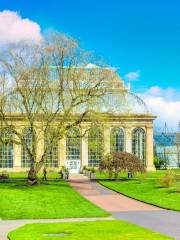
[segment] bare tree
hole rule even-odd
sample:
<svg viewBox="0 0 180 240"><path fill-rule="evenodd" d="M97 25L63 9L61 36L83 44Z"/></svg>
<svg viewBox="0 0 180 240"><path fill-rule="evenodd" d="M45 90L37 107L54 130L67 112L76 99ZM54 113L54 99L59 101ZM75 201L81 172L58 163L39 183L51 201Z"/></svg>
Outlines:
<svg viewBox="0 0 180 240"><path fill-rule="evenodd" d="M116 73L112 70L106 67L98 62L98 66L88 63L94 61L94 57L90 53L85 51L80 48L78 42L64 35L57 34L53 33L52 35L38 45L24 43L10 47L0 54L0 113L1 129L8 129L13 137L9 138L5 138L0 133L0 142L5 143L13 142L23 147L31 160L31 165L28 176L28 182L32 184L37 182L37 174L44 164L48 151L53 147L55 143L66 135L67 131L76 126L80 126L83 121L87 120L93 123L105 115L99 113L101 108L106 109L107 104L108 94L111 94L109 85L117 78ZM29 146L22 131L17 131L17 121L21 122L30 129L32 137L32 144ZM37 151L38 143L45 135L48 140L46 143L42 154L38 156Z"/></svg>

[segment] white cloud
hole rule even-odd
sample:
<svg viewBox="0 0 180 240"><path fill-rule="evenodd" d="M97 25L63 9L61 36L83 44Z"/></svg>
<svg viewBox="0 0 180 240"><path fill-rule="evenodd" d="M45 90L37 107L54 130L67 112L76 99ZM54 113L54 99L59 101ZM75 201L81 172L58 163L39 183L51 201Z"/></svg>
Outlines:
<svg viewBox="0 0 180 240"><path fill-rule="evenodd" d="M164 88L166 89L161 88L158 86L154 86L150 87L147 91L146 94L148 94L152 96L162 97L169 100L178 100L178 97L180 100L180 96L178 92L173 88Z"/></svg>
<svg viewBox="0 0 180 240"><path fill-rule="evenodd" d="M38 42L42 39L41 34L40 26L35 22L34 22L29 19L24 19L16 12L6 10L1 12L0 13L0 44L3 45L1 44L17 43L21 41L33 41Z"/></svg>
<svg viewBox="0 0 180 240"><path fill-rule="evenodd" d="M99 66L96 65L91 63L89 63L84 67L88 69L98 68Z"/></svg>
<svg viewBox="0 0 180 240"><path fill-rule="evenodd" d="M144 93L139 94L141 97L147 104L152 111L152 113L156 115L158 117L156 121L155 120L155 125L159 127L163 127L165 122L167 122L168 128L176 130L179 122L180 122L180 92L179 92L172 88L168 88L164 89L157 86L154 86L150 88Z"/></svg>
<svg viewBox="0 0 180 240"><path fill-rule="evenodd" d="M130 81L138 81L140 76L140 72L138 69L137 71L131 72L128 73L124 76L125 80Z"/></svg>

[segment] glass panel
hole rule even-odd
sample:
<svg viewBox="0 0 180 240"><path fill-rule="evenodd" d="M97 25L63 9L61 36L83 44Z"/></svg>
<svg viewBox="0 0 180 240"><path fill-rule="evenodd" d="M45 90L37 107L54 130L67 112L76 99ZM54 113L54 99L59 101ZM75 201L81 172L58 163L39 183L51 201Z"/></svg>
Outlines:
<svg viewBox="0 0 180 240"><path fill-rule="evenodd" d="M79 129L73 128L74 129L70 129L67 134L66 141L66 159L69 160L80 160L80 133Z"/></svg>
<svg viewBox="0 0 180 240"><path fill-rule="evenodd" d="M24 168L29 168L31 165L31 161L30 157L25 148L25 147L22 146L21 151L21 167ZM24 139L26 143L26 144L30 150L31 152L32 148L32 129L30 128L25 128L24 131Z"/></svg>
<svg viewBox="0 0 180 240"><path fill-rule="evenodd" d="M99 166L99 162L102 160L104 145L104 141L103 134L101 130L96 128L97 129L93 128L95 129L90 129L89 133L88 134L88 166L93 167L97 167Z"/></svg>
<svg viewBox="0 0 180 240"><path fill-rule="evenodd" d="M53 168L53 167L57 168L59 164L58 163L58 152L59 154L58 147L58 142L54 142L52 147L49 147L47 153L45 160L45 166L48 167ZM51 143L48 141L50 141L48 137L45 137L44 145L45 143L45 145ZM46 149L46 146L45 147Z"/></svg>
<svg viewBox="0 0 180 240"><path fill-rule="evenodd" d="M11 140L13 136L11 130L9 129L4 129L0 131L1 137L2 141L3 140L0 144L0 168L13 168L13 144Z"/></svg>
<svg viewBox="0 0 180 240"><path fill-rule="evenodd" d="M124 132L122 128L113 128L111 131L111 152L120 152L124 151Z"/></svg>
<svg viewBox="0 0 180 240"><path fill-rule="evenodd" d="M133 154L134 154L140 158L144 163L145 165L146 151L146 136L145 131L141 128L137 128L133 130L132 139L132 150Z"/></svg>

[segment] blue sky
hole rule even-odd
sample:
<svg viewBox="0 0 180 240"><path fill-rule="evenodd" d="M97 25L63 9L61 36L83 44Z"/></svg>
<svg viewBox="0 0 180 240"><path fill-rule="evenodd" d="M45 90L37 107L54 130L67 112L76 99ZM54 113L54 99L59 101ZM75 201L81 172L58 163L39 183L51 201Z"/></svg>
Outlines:
<svg viewBox="0 0 180 240"><path fill-rule="evenodd" d="M18 12L21 18L27 18L39 24L43 33L48 29L54 29L66 33L79 40L84 48L88 50L92 50L99 55L103 56L106 61L113 67L118 67L121 75L127 82L131 82L132 89L137 92L145 95L145 100L148 96L161 98L165 101L176 103L175 108L180 107L180 10L180 1L176 0L95 0L88 1L76 0L20 0L0 0L0 11L7 10ZM180 116L176 117L176 121L180 120Z"/></svg>

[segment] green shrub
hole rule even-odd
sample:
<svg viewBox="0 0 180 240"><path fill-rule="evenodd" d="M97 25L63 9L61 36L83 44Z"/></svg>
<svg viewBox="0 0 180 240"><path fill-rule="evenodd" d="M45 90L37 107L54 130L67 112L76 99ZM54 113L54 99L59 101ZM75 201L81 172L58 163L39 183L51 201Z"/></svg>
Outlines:
<svg viewBox="0 0 180 240"><path fill-rule="evenodd" d="M160 169L165 167L165 160L162 159L156 156L154 156L154 159L153 159L155 167L157 168L155 169Z"/></svg>
<svg viewBox="0 0 180 240"><path fill-rule="evenodd" d="M9 179L9 175L7 171L2 171L2 173L0 175L0 179Z"/></svg>
<svg viewBox="0 0 180 240"><path fill-rule="evenodd" d="M96 171L94 167L92 168L91 169L91 173L95 173Z"/></svg>
<svg viewBox="0 0 180 240"><path fill-rule="evenodd" d="M82 170L84 171L88 168L86 167L88 166L84 165Z"/></svg>
<svg viewBox="0 0 180 240"><path fill-rule="evenodd" d="M176 174L175 176L176 182L180 182L180 174Z"/></svg>

